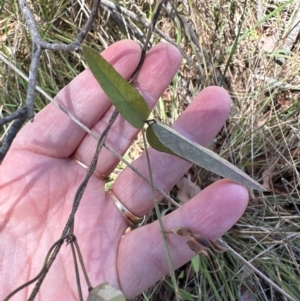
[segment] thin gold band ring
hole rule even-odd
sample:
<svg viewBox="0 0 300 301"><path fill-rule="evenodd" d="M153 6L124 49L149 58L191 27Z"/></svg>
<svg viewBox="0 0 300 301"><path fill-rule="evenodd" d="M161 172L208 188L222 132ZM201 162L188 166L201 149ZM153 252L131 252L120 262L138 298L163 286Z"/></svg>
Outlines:
<svg viewBox="0 0 300 301"><path fill-rule="evenodd" d="M139 227L144 223L145 219L146 216L140 217L137 216L130 212L118 199L114 194L112 191L112 189L109 189L108 192L111 197L119 210L121 214L122 214L126 221L129 226L135 228Z"/></svg>
<svg viewBox="0 0 300 301"><path fill-rule="evenodd" d="M107 176L95 170L94 173L94 175L98 177L99 179L104 180L108 177ZM77 159L78 158L73 157L72 159L78 164L82 167L87 170L89 167Z"/></svg>

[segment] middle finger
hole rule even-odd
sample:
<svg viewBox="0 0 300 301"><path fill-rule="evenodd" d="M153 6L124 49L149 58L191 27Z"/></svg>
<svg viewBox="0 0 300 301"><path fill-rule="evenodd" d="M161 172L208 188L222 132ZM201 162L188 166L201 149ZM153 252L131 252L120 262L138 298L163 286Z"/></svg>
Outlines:
<svg viewBox="0 0 300 301"><path fill-rule="evenodd" d="M176 48L166 43L162 43L157 45L150 50L147 55L142 68L137 78L136 85L139 92L144 98L148 104L149 108L151 111L159 97L167 87L177 71L180 63L180 54ZM112 127L106 140L106 144L113 148L117 152L121 155L123 155L132 142L139 131L128 123L119 115ZM97 141L90 136L88 134L81 143L74 154L77 159L87 165L89 165L93 157ZM118 158L106 149L103 149L98 159L97 172L108 176L114 169L119 162ZM106 127L109 119L112 113L115 108L112 105L108 110L92 129L93 132L98 133L102 133Z"/></svg>

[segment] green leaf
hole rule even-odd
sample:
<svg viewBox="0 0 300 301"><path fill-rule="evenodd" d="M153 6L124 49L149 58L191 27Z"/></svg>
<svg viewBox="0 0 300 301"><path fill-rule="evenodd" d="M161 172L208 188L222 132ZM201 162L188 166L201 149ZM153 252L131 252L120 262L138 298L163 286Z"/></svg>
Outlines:
<svg viewBox="0 0 300 301"><path fill-rule="evenodd" d="M149 109L147 103L134 87L129 84L98 52L87 46L82 46L84 58L85 58L91 71L98 82L111 101L122 116L127 121L134 127L140 129L142 128L149 115Z"/></svg>
<svg viewBox="0 0 300 301"><path fill-rule="evenodd" d="M212 151L188 139L170 127L160 122L153 122L148 126L146 133L149 144L155 149L159 151L169 153L177 156L215 173L223 177L228 178L238 183L260 191L265 191L265 188L258 183L249 176L232 164L219 156Z"/></svg>
<svg viewBox="0 0 300 301"><path fill-rule="evenodd" d="M191 261L193 268L195 273L198 274L200 270L200 258L198 253L197 255L192 258Z"/></svg>

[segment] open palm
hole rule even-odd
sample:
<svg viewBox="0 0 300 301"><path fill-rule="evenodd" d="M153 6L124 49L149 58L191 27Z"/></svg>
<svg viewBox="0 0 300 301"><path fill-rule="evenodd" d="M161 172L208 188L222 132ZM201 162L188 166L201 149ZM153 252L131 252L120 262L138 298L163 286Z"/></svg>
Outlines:
<svg viewBox="0 0 300 301"><path fill-rule="evenodd" d="M75 194L86 173L85 169L74 161L74 157L88 166L94 154L96 141L53 105L51 103L37 115L33 123L29 122L18 135L10 151L0 167L0 265L0 300L18 286L37 275L41 268L47 252L53 243L58 240L70 213ZM128 298L133 298L169 272L158 222L143 226L123 236L127 223L109 195L104 190L104 182L93 174L75 218L75 234L81 249L88 273L93 285L108 282L121 289ZM216 239L226 232L239 218L247 205L248 195L245 188L227 180L221 180L207 188L182 207L164 218L166 231L178 227L187 227L209 239ZM174 126L179 132L203 145L208 145L226 120L230 109L230 98L223 89L212 87L202 91L177 121ZM56 100L98 135L104 130L114 108L93 77L87 69L79 75L56 96ZM137 80L137 88L152 108L175 74L180 64L180 55L176 49L166 44L159 44L149 52ZM77 300L77 294L73 260L70 248L63 246L40 290L39 300ZM146 215L153 206L150 186L127 167L118 177L113 186L114 195L136 216ZM152 167L155 184L167 192L191 166L188 162L150 149ZM111 46L102 54L127 80L138 64L141 52L139 46L131 41L121 41ZM137 134L137 130L132 127L119 116L109 134L106 143L119 153L123 155ZM179 236L168 235L174 267L178 268L195 255ZM98 160L97 171L108 176L117 165L118 159L104 148ZM139 171L148 176L145 159L143 155L133 163ZM30 295L33 285L14 296L11 300L24 300ZM83 292L87 296L87 289L83 284Z"/></svg>

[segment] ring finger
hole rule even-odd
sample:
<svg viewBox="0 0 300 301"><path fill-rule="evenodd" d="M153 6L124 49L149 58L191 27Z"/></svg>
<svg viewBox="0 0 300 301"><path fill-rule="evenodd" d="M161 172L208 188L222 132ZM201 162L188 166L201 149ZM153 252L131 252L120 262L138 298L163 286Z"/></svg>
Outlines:
<svg viewBox="0 0 300 301"><path fill-rule="evenodd" d="M230 97L226 91L218 87L210 87L205 89L198 95L173 126L179 133L206 147L215 136L223 125L229 114L231 103ZM140 216L147 214L153 208L153 200L150 186L131 169L126 168L118 177L113 187L113 192L117 198L122 202L125 207L135 215ZM149 147L150 160L154 184L164 191L169 191L187 171L191 167L191 163L174 156L164 153L158 152ZM145 154L140 157L133 164L137 170L149 178L149 174ZM159 201L161 197L158 193L157 197Z"/></svg>

